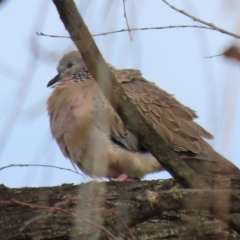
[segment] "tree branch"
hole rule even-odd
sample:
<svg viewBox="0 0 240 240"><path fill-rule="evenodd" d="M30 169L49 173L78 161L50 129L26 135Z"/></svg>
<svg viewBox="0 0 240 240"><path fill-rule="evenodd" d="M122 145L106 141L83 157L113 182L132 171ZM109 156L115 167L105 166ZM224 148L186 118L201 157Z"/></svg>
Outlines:
<svg viewBox="0 0 240 240"><path fill-rule="evenodd" d="M56 187L29 188L13 189L0 185L0 230L2 239L10 240L39 239L45 240L66 239L106 239L110 236L117 239L193 239L220 239L232 239L240 237L238 233L229 229L227 219L235 221L235 229L239 229L240 215L240 177L230 179L226 177L219 177L221 184L218 190L189 190L183 189L172 179L158 181L106 182L93 182L77 185L66 184ZM214 216L224 214L226 222L222 222L213 218L209 211L213 212ZM232 181L232 187L236 190L225 190L223 189ZM215 180L206 180L213 186ZM222 196L226 196L227 202L223 200Z"/></svg>
<svg viewBox="0 0 240 240"><path fill-rule="evenodd" d="M240 39L240 35L238 35L234 33L227 31L211 23L207 22L195 17L195 16L189 14L184 11L177 8L169 3L165 0L161 0L171 8L176 11L190 18L195 21L199 22L210 27L215 30L221 32L221 33L229 35L235 38Z"/></svg>

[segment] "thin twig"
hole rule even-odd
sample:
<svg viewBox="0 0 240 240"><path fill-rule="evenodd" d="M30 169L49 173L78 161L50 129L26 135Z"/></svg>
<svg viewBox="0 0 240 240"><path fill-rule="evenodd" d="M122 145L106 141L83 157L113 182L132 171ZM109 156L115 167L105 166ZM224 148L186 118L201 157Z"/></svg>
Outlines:
<svg viewBox="0 0 240 240"><path fill-rule="evenodd" d="M71 38L69 36L65 36L53 35L45 34L41 32L36 32L37 35L42 36L50 37L57 38Z"/></svg>
<svg viewBox="0 0 240 240"><path fill-rule="evenodd" d="M219 54L211 56L207 56L204 58L208 58L209 59L221 56L224 56L223 52L222 54Z"/></svg>
<svg viewBox="0 0 240 240"><path fill-rule="evenodd" d="M124 13L124 17L125 17L128 30L130 38L131 41L132 39L131 32L128 22L128 20L126 12L126 5L125 7L126 0L123 0L123 5Z"/></svg>
<svg viewBox="0 0 240 240"><path fill-rule="evenodd" d="M240 39L240 35L238 35L234 33L227 31L211 23L204 21L189 14L184 11L177 8L169 3L165 0L161 0L171 8L180 13L190 18L195 21L199 22L212 28L216 30L217 31L221 32L221 33L229 35L235 38Z"/></svg>
<svg viewBox="0 0 240 240"><path fill-rule="evenodd" d="M216 30L210 27L195 25L170 25L168 26L151 27L132 28L130 29L124 29L112 31L101 33L96 34L92 34L93 37L99 36L103 36L111 34L125 32L130 30L131 31L135 31L156 30L166 29L179 28L201 28L203 29Z"/></svg>
<svg viewBox="0 0 240 240"><path fill-rule="evenodd" d="M135 31L155 30L167 29L178 28L198 28L212 30L216 31L216 30L210 27L205 26L193 25L170 25L168 26L150 27L133 28L129 29L123 29L106 32L94 34L91 35L94 37L99 36L103 36L111 34L119 33L124 32ZM36 32L37 35L41 36L57 38L70 38L70 36L66 36L54 35L47 34L40 32Z"/></svg>
<svg viewBox="0 0 240 240"><path fill-rule="evenodd" d="M6 169L6 168L15 167L44 167L55 168L57 169L69 171L75 173L84 177L84 175L79 172L76 171L71 169L55 166L51 165L39 164L11 164L9 165L5 165L7 166L0 167L0 171Z"/></svg>
<svg viewBox="0 0 240 240"><path fill-rule="evenodd" d="M213 58L221 56L225 56L225 53L220 53L222 54L219 54L211 56L207 56L204 58ZM235 48L238 50L240 50L240 48Z"/></svg>

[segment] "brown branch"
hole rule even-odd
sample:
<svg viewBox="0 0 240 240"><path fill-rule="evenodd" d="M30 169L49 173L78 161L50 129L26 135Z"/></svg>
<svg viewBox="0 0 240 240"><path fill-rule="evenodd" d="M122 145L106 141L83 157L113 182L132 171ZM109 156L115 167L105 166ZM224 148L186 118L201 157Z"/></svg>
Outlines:
<svg viewBox="0 0 240 240"><path fill-rule="evenodd" d="M240 237L238 233L231 230L228 225L236 230L240 228L240 181L239 176L230 177L219 176L218 180L221 184L218 190L191 190L183 189L172 179L158 181L106 182L91 182L78 185L66 184L56 187L27 188L13 189L0 185L0 205L1 239L14 239L18 240L29 239L96 239L97 234L102 234L109 236L104 229L118 239L129 239L129 229L135 239L188 239L192 238L201 239L218 239L218 236L228 236L220 239L232 239ZM216 216L224 215L225 224L214 219L210 211ZM216 181L205 179L214 185ZM225 190L226 186L230 188L235 190ZM231 225L234 221L235 226Z"/></svg>
<svg viewBox="0 0 240 240"><path fill-rule="evenodd" d="M149 207L143 211L139 211L137 216L134 217L132 219L128 224L131 225L136 221L135 217L139 220L146 218L146 214L160 214L164 211L185 210L200 210L211 211L214 216L219 217L224 220L224 222L228 224L231 219L231 213L240 213L240 190L186 190L182 189L178 190L163 191L159 192L146 190L144 194L137 194L132 196L132 200L139 203L143 204ZM55 206L54 207L44 206L22 202L14 200L9 201L0 201L0 204L16 204L28 207L34 209L41 209L49 211L53 213L56 212L60 212L71 215L77 218L81 216L72 213L65 209ZM109 231L103 227L85 218L80 217L82 220L95 226L100 229L104 230L109 236L113 237ZM108 206L108 210L119 218L123 223L124 221L118 214L118 213L112 210ZM237 230L240 234L240 226L236 226L234 230ZM126 228L128 233L130 232L128 228L125 223L124 226ZM99 204L96 200L94 204ZM133 239L132 235L129 236Z"/></svg>
<svg viewBox="0 0 240 240"><path fill-rule="evenodd" d="M187 166L187 164L180 158L173 151L155 131L152 126L146 123L146 122L129 99L110 71L103 58L76 7L75 3L71 0L53 0L59 13L61 19L78 49L82 56L88 68L92 75L97 81L102 91L119 115L125 124L139 139L142 139L143 145L155 156L165 169L185 187L190 188L209 188L207 184L197 176L195 172Z"/></svg>
<svg viewBox="0 0 240 240"><path fill-rule="evenodd" d="M217 31L221 32L221 33L229 35L235 38L240 39L240 35L227 31L213 24L202 20L194 16L189 14L184 11L179 9L172 5L168 2L165 0L161 0L171 8L176 11L188 17L197 22L199 22L212 28Z"/></svg>
<svg viewBox="0 0 240 240"><path fill-rule="evenodd" d="M237 47L233 45L229 47L224 51L223 55L227 58L232 59L238 62L240 62L240 51L238 47L237 49Z"/></svg>

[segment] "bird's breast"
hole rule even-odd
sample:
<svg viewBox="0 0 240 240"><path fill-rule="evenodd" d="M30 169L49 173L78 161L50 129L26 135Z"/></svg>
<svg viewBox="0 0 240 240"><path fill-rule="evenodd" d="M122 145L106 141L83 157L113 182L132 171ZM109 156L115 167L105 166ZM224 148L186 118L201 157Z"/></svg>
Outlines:
<svg viewBox="0 0 240 240"><path fill-rule="evenodd" d="M64 132L72 132L77 131L83 132L92 122L93 118L91 113L93 104L92 103L92 99L91 95L92 95L90 86L81 86L77 82L70 87L63 88L59 89L55 89L47 101L49 117L50 117L50 125L53 136L56 138L60 137Z"/></svg>

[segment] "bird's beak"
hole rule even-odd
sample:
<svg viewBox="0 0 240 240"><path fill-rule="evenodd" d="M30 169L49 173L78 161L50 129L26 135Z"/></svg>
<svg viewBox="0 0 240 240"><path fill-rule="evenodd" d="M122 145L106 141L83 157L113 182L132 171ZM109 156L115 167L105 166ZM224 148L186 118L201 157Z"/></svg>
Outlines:
<svg viewBox="0 0 240 240"><path fill-rule="evenodd" d="M57 74L55 77L48 82L47 87L49 87L53 85L59 81L61 79L60 74Z"/></svg>

